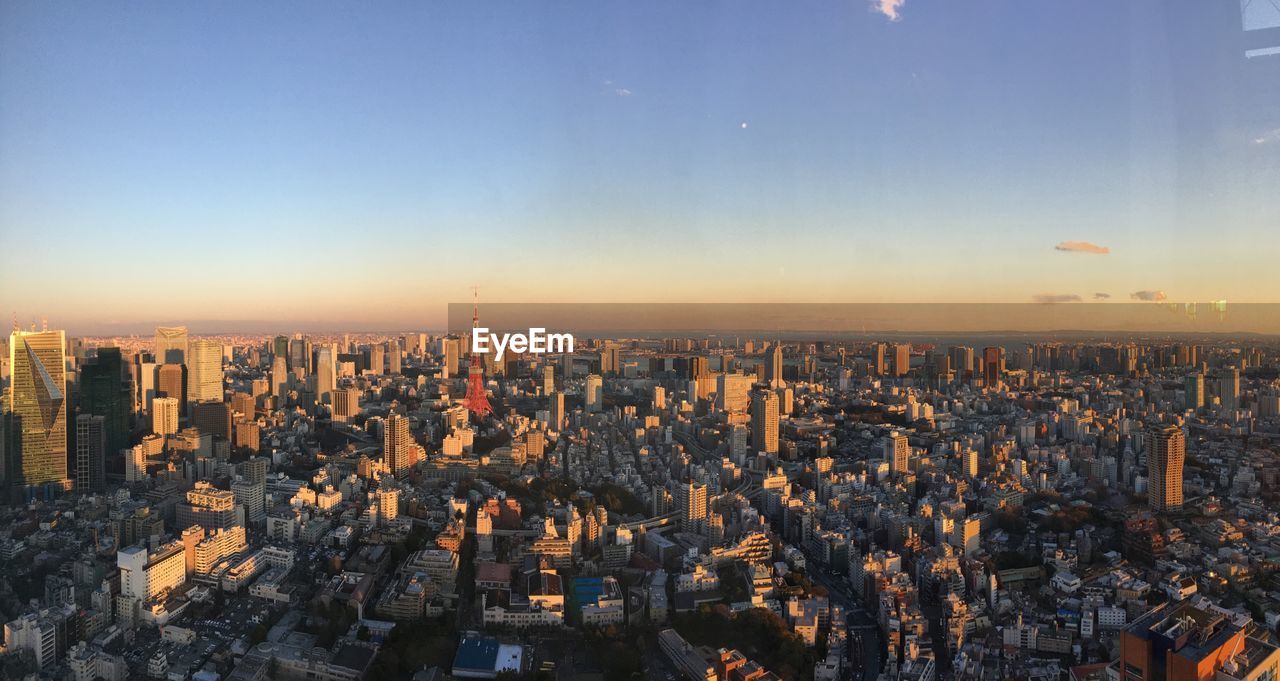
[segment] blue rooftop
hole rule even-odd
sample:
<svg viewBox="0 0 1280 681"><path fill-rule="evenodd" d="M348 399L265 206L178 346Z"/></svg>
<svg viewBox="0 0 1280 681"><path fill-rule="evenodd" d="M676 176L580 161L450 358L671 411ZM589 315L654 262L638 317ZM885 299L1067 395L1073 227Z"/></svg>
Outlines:
<svg viewBox="0 0 1280 681"><path fill-rule="evenodd" d="M479 670L494 671L499 649L499 642L493 637L476 637L463 637L458 646L453 663L453 670Z"/></svg>

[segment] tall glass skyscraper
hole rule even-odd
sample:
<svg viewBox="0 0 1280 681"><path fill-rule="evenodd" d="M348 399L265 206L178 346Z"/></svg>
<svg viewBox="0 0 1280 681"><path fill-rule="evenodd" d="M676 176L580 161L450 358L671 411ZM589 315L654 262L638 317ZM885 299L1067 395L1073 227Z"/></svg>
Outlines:
<svg viewBox="0 0 1280 681"><path fill-rule="evenodd" d="M105 451L110 458L129 445L129 417L132 399L129 383L124 377L124 369L121 351L116 347L98 347L96 357L81 365L80 378L79 413L103 417L106 443Z"/></svg>
<svg viewBox="0 0 1280 681"><path fill-rule="evenodd" d="M13 331L10 340L10 358L11 376L6 415L9 440L6 465L7 481L12 484L27 486L51 483L65 484L68 480L67 419L65 368L65 334L61 330L34 332Z"/></svg>
<svg viewBox="0 0 1280 681"><path fill-rule="evenodd" d="M193 403L220 402L224 400L223 376L223 348L220 342L208 339L200 339L189 343L188 381L187 394L188 401Z"/></svg>
<svg viewBox="0 0 1280 681"><path fill-rule="evenodd" d="M157 327L155 332L154 353L157 363L164 364L185 364L187 360L188 344L187 327Z"/></svg>

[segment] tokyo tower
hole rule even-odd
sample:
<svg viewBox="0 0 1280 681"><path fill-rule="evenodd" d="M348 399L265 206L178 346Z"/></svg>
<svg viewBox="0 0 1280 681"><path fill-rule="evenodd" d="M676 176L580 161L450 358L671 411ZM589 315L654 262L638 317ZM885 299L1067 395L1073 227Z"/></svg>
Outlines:
<svg viewBox="0 0 1280 681"><path fill-rule="evenodd" d="M483 372L483 365L479 353L471 352L467 392L463 402L471 412L481 417L492 413L493 409L488 401ZM473 334L478 325L478 287L473 287Z"/></svg>

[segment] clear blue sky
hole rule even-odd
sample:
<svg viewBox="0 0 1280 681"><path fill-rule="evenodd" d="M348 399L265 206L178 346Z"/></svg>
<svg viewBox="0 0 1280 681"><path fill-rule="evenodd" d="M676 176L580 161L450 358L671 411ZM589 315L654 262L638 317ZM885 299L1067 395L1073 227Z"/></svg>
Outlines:
<svg viewBox="0 0 1280 681"><path fill-rule="evenodd" d="M39 1L0 4L0 310L73 328L157 320L316 320L409 327L443 319L445 301L466 299L477 281L490 299L576 301L1028 301L1044 295L1127 300L1137 291L1162 291L1172 300L1275 300L1280 236L1280 58L1245 60L1240 18L1232 2L1036 3L905 0L894 20L863 0L804 2L520 2L80 3ZM1054 249L1062 241L1085 241L1110 250L1104 255Z"/></svg>

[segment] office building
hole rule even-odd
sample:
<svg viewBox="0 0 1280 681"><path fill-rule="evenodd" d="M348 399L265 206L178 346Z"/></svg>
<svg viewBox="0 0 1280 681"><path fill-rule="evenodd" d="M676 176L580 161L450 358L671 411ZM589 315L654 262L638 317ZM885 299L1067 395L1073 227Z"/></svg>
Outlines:
<svg viewBox="0 0 1280 681"><path fill-rule="evenodd" d="M187 360L188 344L187 330L185 326L179 327L156 327L153 354L157 364L185 364Z"/></svg>
<svg viewBox="0 0 1280 681"><path fill-rule="evenodd" d="M6 448L6 479L13 484L30 486L54 483L65 486L68 480L67 426L65 339L64 331L14 332L10 335L9 350L10 384L7 392L6 409L8 441Z"/></svg>
<svg viewBox="0 0 1280 681"><path fill-rule="evenodd" d="M1184 408L1192 410L1197 410L1204 407L1205 403L1205 378L1203 374L1197 372L1187 376L1184 381Z"/></svg>
<svg viewBox="0 0 1280 681"><path fill-rule="evenodd" d="M555 389L555 367L550 364L546 364L541 367L542 391L542 395L551 395Z"/></svg>
<svg viewBox="0 0 1280 681"><path fill-rule="evenodd" d="M584 404L585 410L589 413L601 412L603 405L603 380L601 376L596 374L591 374L586 377L584 388Z"/></svg>
<svg viewBox="0 0 1280 681"><path fill-rule="evenodd" d="M178 399L180 414L186 415L186 394L187 374L186 367L181 364L162 364L157 371L157 396Z"/></svg>
<svg viewBox="0 0 1280 681"><path fill-rule="evenodd" d="M401 373L402 357L402 351L398 342L393 340L389 345L389 350L387 354L388 358L388 375L398 375Z"/></svg>
<svg viewBox="0 0 1280 681"><path fill-rule="evenodd" d="M354 387L334 389L333 398L332 420L336 422L345 423L351 422L360 412L360 390Z"/></svg>
<svg viewBox="0 0 1280 681"><path fill-rule="evenodd" d="M209 531L228 528L236 523L234 494L230 491L216 488L207 482L198 481L191 490L187 491L185 502L177 504L176 509L177 527L184 529L193 525L198 525Z"/></svg>
<svg viewBox="0 0 1280 681"><path fill-rule="evenodd" d="M89 414L79 414L76 419L76 435L75 442L76 452L75 489L81 493L100 493L105 491L105 460L107 448L105 417Z"/></svg>
<svg viewBox="0 0 1280 681"><path fill-rule="evenodd" d="M107 452L115 453L127 446L129 441L129 418L132 401L129 385L124 376L124 364L120 349L115 347L98 347L96 356L81 365L80 376L79 413L103 416Z"/></svg>
<svg viewBox="0 0 1280 681"><path fill-rule="evenodd" d="M158 397L153 400L151 415L153 433L163 436L177 434L179 427L179 413L180 403L178 399L169 397Z"/></svg>
<svg viewBox="0 0 1280 681"><path fill-rule="evenodd" d="M218 401L216 402L195 403L191 404L191 425L202 432L229 442L232 438L232 404Z"/></svg>
<svg viewBox="0 0 1280 681"><path fill-rule="evenodd" d="M872 345L872 364L871 369L874 376L880 377L886 375L887 368L886 365L886 344L877 342Z"/></svg>
<svg viewBox="0 0 1280 681"><path fill-rule="evenodd" d="M1005 369L1004 347L985 347L982 354L984 387L995 389L1001 384L1001 378Z"/></svg>
<svg viewBox="0 0 1280 681"><path fill-rule="evenodd" d="M722 373L716 376L717 385L716 390L716 408L727 413L743 413L747 411L751 386L753 377L745 374L730 374Z"/></svg>
<svg viewBox="0 0 1280 681"><path fill-rule="evenodd" d="M784 386L783 375L783 350L780 343L776 343L770 348L768 365L767 380L769 385L776 388Z"/></svg>
<svg viewBox="0 0 1280 681"><path fill-rule="evenodd" d="M271 375L272 389L272 395L276 397L278 401L283 401L287 395L289 388L289 372L287 356L278 356L273 359Z"/></svg>
<svg viewBox="0 0 1280 681"><path fill-rule="evenodd" d="M161 595L184 584L186 576L185 549L181 541L176 540L149 551L145 546L137 545L124 548L117 553L117 563L120 573L120 596L134 601L144 601Z"/></svg>
<svg viewBox="0 0 1280 681"><path fill-rule="evenodd" d="M566 416L564 396L564 392L556 392L551 395L549 409L550 426L552 430L559 431L564 425Z"/></svg>
<svg viewBox="0 0 1280 681"><path fill-rule="evenodd" d="M1221 407L1225 410L1234 410L1239 408L1240 382L1240 373L1238 368L1231 367L1223 370L1218 378L1218 388L1217 392Z"/></svg>
<svg viewBox="0 0 1280 681"><path fill-rule="evenodd" d="M751 444L754 451L760 453L777 454L779 445L779 403L777 394L772 390L760 389L753 392L751 404Z"/></svg>
<svg viewBox="0 0 1280 681"><path fill-rule="evenodd" d="M189 343L188 377L187 396L190 403L219 402L224 401L222 360L223 350L221 343L210 339L199 339Z"/></svg>
<svg viewBox="0 0 1280 681"><path fill-rule="evenodd" d="M1280 650L1274 644L1249 635L1241 622L1230 613L1208 604L1188 601L1160 604L1124 628L1120 636L1119 678L1123 681L1272 681L1280 664Z"/></svg>
<svg viewBox="0 0 1280 681"><path fill-rule="evenodd" d="M894 372L896 376L904 376L909 372L910 368L911 344L896 344L894 347Z"/></svg>
<svg viewBox="0 0 1280 681"><path fill-rule="evenodd" d="M895 431L887 436L884 442L884 458L889 463L891 472L899 475L909 473L910 444L906 435Z"/></svg>
<svg viewBox="0 0 1280 681"><path fill-rule="evenodd" d="M333 404L333 394L336 388L336 359L334 349L329 346L322 346L316 352L316 402L323 404Z"/></svg>

